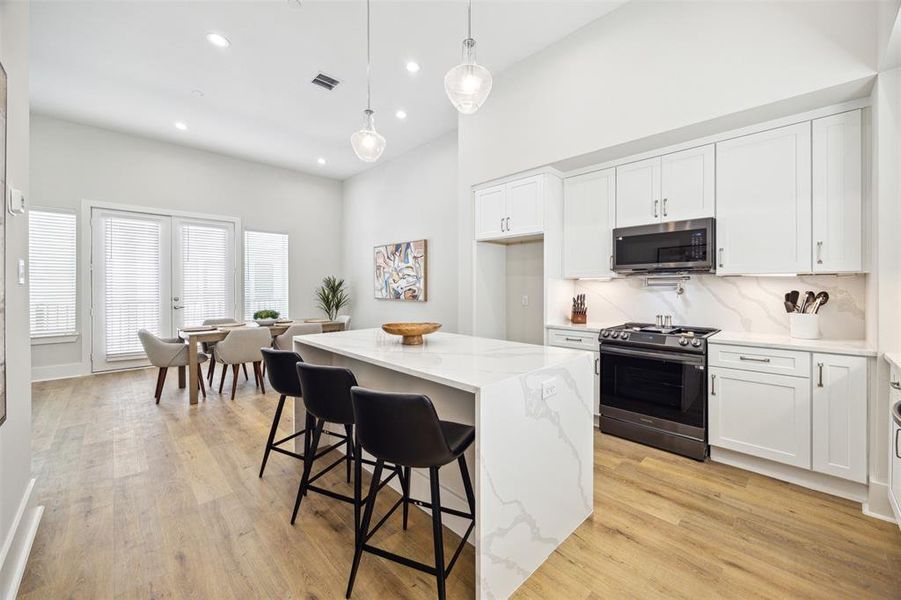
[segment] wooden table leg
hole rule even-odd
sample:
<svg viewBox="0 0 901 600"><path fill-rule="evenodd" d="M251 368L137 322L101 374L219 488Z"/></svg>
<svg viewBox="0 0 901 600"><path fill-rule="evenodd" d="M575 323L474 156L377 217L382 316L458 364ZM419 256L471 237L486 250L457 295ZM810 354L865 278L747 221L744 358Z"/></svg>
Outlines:
<svg viewBox="0 0 901 600"><path fill-rule="evenodd" d="M188 373L189 383L188 387L189 391L190 404L194 405L198 403L198 354L197 343L192 340L188 340Z"/></svg>
<svg viewBox="0 0 901 600"><path fill-rule="evenodd" d="M184 389L186 380L185 373L185 368L186 367L182 366L178 368L178 385L179 389Z"/></svg>

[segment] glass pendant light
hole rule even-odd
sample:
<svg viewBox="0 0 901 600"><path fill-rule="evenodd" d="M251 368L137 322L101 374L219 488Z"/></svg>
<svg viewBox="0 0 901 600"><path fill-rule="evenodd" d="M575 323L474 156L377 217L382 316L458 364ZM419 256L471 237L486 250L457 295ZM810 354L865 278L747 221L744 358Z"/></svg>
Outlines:
<svg viewBox="0 0 901 600"><path fill-rule="evenodd" d="M386 144L385 138L375 130L373 112L371 108L371 53L370 30L370 0L366 0L366 17L367 23L366 27L367 45L367 68L366 72L367 82L367 107L364 111L363 128L351 135L351 144L358 158L365 162L376 162L384 151Z"/></svg>
<svg viewBox="0 0 901 600"><path fill-rule="evenodd" d="M461 114L474 114L486 100L491 90L492 84L492 77L489 71L475 62L475 41L472 37L472 0L470 0L468 10L468 36L463 42L463 60L461 64L451 69L445 76L444 82L447 95L451 102Z"/></svg>

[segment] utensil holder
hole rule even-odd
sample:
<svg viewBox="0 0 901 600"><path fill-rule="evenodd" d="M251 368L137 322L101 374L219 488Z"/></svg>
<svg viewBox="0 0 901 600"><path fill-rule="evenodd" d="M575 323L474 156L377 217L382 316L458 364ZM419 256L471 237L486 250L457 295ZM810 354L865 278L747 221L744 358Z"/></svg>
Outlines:
<svg viewBox="0 0 901 600"><path fill-rule="evenodd" d="M789 313L790 337L801 339L819 339L821 336L819 324L819 315L815 314Z"/></svg>

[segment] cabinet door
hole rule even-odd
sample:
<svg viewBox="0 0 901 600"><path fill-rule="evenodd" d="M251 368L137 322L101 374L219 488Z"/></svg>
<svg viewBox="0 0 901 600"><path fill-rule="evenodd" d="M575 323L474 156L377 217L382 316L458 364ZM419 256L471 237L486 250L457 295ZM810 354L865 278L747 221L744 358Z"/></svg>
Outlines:
<svg viewBox="0 0 901 600"><path fill-rule="evenodd" d="M810 448L810 380L806 378L776 375L722 368L709 368L709 441L711 445L807 469L811 467Z"/></svg>
<svg viewBox="0 0 901 600"><path fill-rule="evenodd" d="M863 483L867 482L867 366L865 357L813 354L812 431L812 466L815 471Z"/></svg>
<svg viewBox="0 0 901 600"><path fill-rule="evenodd" d="M544 212L541 176L534 176L507 184L507 220L505 226L507 235L523 235L543 232Z"/></svg>
<svg viewBox="0 0 901 600"><path fill-rule="evenodd" d="M901 426L894 420L894 413L901 404L901 388L895 388L901 378L897 369L892 369L890 380L894 384L890 390L889 401L890 414L889 460L890 501L897 520L901 524Z"/></svg>
<svg viewBox="0 0 901 600"><path fill-rule="evenodd" d="M616 168L616 227L624 227L658 222L661 217L660 198L660 179L661 161L660 157L657 157L624 165Z"/></svg>
<svg viewBox="0 0 901 600"><path fill-rule="evenodd" d="M806 273L811 271L811 155L810 122L799 124L737 138L716 144L717 258L717 275Z"/></svg>
<svg viewBox="0 0 901 600"><path fill-rule="evenodd" d="M490 239L504 237L506 228L506 186L500 185L476 191L474 196L476 225L476 239Z"/></svg>
<svg viewBox="0 0 901 600"><path fill-rule="evenodd" d="M711 217L715 215L715 153L714 144L704 146L661 156L661 193L662 197L660 210L662 221L673 221Z"/></svg>
<svg viewBox="0 0 901 600"><path fill-rule="evenodd" d="M615 173L614 168L566 179L564 183L563 263L564 277L571 278L609 277L613 275L610 269L612 250L612 231L615 221Z"/></svg>
<svg viewBox="0 0 901 600"><path fill-rule="evenodd" d="M813 272L858 272L862 270L861 201L862 193L861 166L861 110L856 110L812 121L812 182Z"/></svg>

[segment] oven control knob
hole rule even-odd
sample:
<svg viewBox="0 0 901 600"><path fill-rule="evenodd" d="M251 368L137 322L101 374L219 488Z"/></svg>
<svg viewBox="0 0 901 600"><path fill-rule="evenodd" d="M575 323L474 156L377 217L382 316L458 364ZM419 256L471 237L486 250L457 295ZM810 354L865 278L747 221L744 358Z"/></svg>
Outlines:
<svg viewBox="0 0 901 600"><path fill-rule="evenodd" d="M687 346L689 342L689 340L685 337L681 337L680 336L679 341L680 346Z"/></svg>
<svg viewBox="0 0 901 600"><path fill-rule="evenodd" d="M613 331L611 335L612 338L614 339L619 338L619 331Z"/></svg>
<svg viewBox="0 0 901 600"><path fill-rule="evenodd" d="M610 331L608 330L605 330L601 331L601 336L605 338L609 337L610 333Z"/></svg>
<svg viewBox="0 0 901 600"><path fill-rule="evenodd" d="M628 340L630 335L628 332L623 332L621 335L621 339L626 340Z"/></svg>
<svg viewBox="0 0 901 600"><path fill-rule="evenodd" d="M700 347L701 346L701 342L700 340L696 338L691 341L691 345L696 348Z"/></svg>

